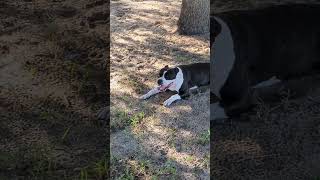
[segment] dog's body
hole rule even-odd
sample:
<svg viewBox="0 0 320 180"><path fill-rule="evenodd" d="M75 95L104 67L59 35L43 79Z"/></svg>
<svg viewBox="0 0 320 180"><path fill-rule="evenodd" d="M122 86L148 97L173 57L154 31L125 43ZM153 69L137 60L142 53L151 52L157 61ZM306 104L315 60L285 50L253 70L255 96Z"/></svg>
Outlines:
<svg viewBox="0 0 320 180"><path fill-rule="evenodd" d="M210 45L213 50L211 56L211 95L216 97L218 103L211 104L211 120L222 119L238 115L247 110L251 105L253 87L259 87L259 83L275 77L281 80L286 80L308 74L318 73L320 69L320 25L319 21L320 13L320 5L284 5L254 10L232 11L213 15L215 17L210 17L211 25Z"/></svg>
<svg viewBox="0 0 320 180"><path fill-rule="evenodd" d="M165 106L169 106L175 101L180 99L184 99L189 94L189 90L197 87L209 85L210 81L210 63L196 63L192 64L186 65L181 65L174 68L170 68L167 66L161 69L159 73L158 86L154 88L144 95L139 98L142 99L146 99L155 94L168 90L177 92L177 94L173 95L168 99L164 103Z"/></svg>

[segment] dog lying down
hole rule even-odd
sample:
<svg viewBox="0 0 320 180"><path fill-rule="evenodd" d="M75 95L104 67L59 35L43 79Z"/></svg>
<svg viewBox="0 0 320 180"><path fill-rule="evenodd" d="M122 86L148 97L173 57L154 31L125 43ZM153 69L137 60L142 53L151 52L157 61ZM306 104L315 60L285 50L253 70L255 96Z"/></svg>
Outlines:
<svg viewBox="0 0 320 180"><path fill-rule="evenodd" d="M168 90L177 92L177 94L174 94L163 103L164 106L170 106L174 102L181 99L184 99L189 96L189 91L198 88L202 86L208 86L210 82L210 63L195 63L187 65L181 65L170 69L168 65L161 69L159 73L159 77L157 82L158 86L152 89L147 93L141 96L140 99L146 99L152 96L161 92L164 92Z"/></svg>

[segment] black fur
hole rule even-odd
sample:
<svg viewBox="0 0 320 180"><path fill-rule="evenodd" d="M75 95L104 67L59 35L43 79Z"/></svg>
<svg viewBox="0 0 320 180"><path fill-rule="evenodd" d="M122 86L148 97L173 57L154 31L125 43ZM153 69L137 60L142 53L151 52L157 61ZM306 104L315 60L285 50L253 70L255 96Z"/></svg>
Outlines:
<svg viewBox="0 0 320 180"><path fill-rule="evenodd" d="M210 84L210 63L195 63L193 64L177 66L181 68L183 73L184 81L179 91L179 95L183 97L188 97L190 93L189 94L189 89L195 86L201 87L202 86L206 86Z"/></svg>
<svg viewBox="0 0 320 180"><path fill-rule="evenodd" d="M214 15L220 18L227 24L230 29L234 43L234 51L236 56L235 63L226 82L220 91L221 97L220 103L224 106L229 116L237 115L242 112L251 107L252 90L251 86L275 76L281 80L285 80L310 74L314 74L319 72L320 56L320 25L319 21L320 13L320 5L292 4L290 5L283 5L254 10L240 10L221 13ZM213 43L214 37L220 33L219 28L213 28L211 31L211 43ZM215 20L211 19L212 23L217 23Z"/></svg>

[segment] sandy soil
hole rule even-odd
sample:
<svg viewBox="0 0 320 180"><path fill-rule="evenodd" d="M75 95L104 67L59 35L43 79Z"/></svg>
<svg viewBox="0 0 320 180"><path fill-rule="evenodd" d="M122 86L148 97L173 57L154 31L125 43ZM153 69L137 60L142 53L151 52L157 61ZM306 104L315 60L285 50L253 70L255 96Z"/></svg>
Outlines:
<svg viewBox="0 0 320 180"><path fill-rule="evenodd" d="M208 89L194 95L188 100L179 101L168 108L162 106L162 102L173 94L169 93L159 94L145 101L139 100L138 97L146 92L156 85L158 71L166 65L172 66L197 62L209 62L209 33L201 36L182 36L176 33L177 23L180 11L181 1L171 0L146 0L142 1L132 0L113 0L111 4L111 13L110 17L111 27L111 85L111 172L112 177L148 179L156 178L165 179L171 178L186 179L209 179L209 94Z"/></svg>
<svg viewBox="0 0 320 180"><path fill-rule="evenodd" d="M255 109L255 113L248 114L249 121L243 122L234 122L228 125L211 127L211 144L215 145L211 148L211 175L217 179L319 179L320 175L320 126L319 115L320 111L319 96L319 80L311 79L313 80L297 80L296 85L300 89L310 89L307 94L299 98L292 98L296 90L289 93L283 91L277 103L269 103L263 102ZM267 6L274 4L279 4L279 1L266 0L256 1L250 1L216 0L213 4L212 11L219 12L235 9L249 9ZM281 1L282 3L293 2L317 2L315 1L291 1Z"/></svg>
<svg viewBox="0 0 320 180"><path fill-rule="evenodd" d="M87 177L93 179L103 179L107 174L107 136L105 123L97 121L96 114L97 110L105 106L107 97L106 90L106 67L107 53L109 48L108 41L108 17L109 13L107 1L71 0L59 0L51 1L37 0L33 1L25 0L1 0L0 5L0 154L0 179L41 179L46 178L59 179L63 178L70 179L75 179Z"/></svg>

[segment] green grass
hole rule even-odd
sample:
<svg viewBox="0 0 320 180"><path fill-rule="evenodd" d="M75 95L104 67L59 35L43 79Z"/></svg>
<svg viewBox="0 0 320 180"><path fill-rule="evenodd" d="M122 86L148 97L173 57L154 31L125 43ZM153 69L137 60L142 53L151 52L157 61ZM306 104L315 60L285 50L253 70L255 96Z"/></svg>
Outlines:
<svg viewBox="0 0 320 180"><path fill-rule="evenodd" d="M65 141L66 138L69 133L71 127L68 127L65 131L61 139L63 140L61 141Z"/></svg>
<svg viewBox="0 0 320 180"><path fill-rule="evenodd" d="M143 112L138 112L140 113L133 114L133 115L129 117L129 121L130 125L134 127L140 123L145 117L145 113Z"/></svg>
<svg viewBox="0 0 320 180"><path fill-rule="evenodd" d="M159 177L156 175L152 175L151 178L151 180L159 180Z"/></svg>
<svg viewBox="0 0 320 180"><path fill-rule="evenodd" d="M206 145L210 143L210 130L207 130L207 131L201 134L199 138L200 139L197 139L196 143L197 141L197 143L202 145Z"/></svg>
<svg viewBox="0 0 320 180"><path fill-rule="evenodd" d="M107 156L103 156L100 161L99 159L98 161L92 163L88 166L81 168L80 172L79 177L80 180L95 179L106 179L109 171L109 166Z"/></svg>
<svg viewBox="0 0 320 180"><path fill-rule="evenodd" d="M96 164L95 162L94 169L93 167L95 173L99 179L102 179L106 177L109 169L108 164L108 162L107 158L103 158L103 159L99 161Z"/></svg>
<svg viewBox="0 0 320 180"><path fill-rule="evenodd" d="M33 147L29 147L24 149L20 149L19 151L11 153L0 152L0 169L14 169L18 171L24 170L22 171L24 172L26 177L29 177L33 179L40 179L46 177L48 177L57 167L57 165L54 160L51 156L50 150L46 147L42 147L34 146Z"/></svg>
<svg viewBox="0 0 320 180"><path fill-rule="evenodd" d="M86 168L82 168L80 172L80 180L88 180L88 172Z"/></svg>
<svg viewBox="0 0 320 180"><path fill-rule="evenodd" d="M210 155L205 155L203 159L202 166L205 168L209 168L210 162Z"/></svg>
<svg viewBox="0 0 320 180"><path fill-rule="evenodd" d="M176 167L172 161L170 160L168 161L167 161L163 167L159 170L159 174L162 175L170 175L175 176L177 175L177 171Z"/></svg>
<svg viewBox="0 0 320 180"><path fill-rule="evenodd" d="M184 159L188 162L191 163L195 160L193 156L188 156Z"/></svg>
<svg viewBox="0 0 320 180"><path fill-rule="evenodd" d="M124 172L125 173L121 175L118 179L121 180L134 180L134 174L129 167L127 167Z"/></svg>
<svg viewBox="0 0 320 180"><path fill-rule="evenodd" d="M116 118L112 121L111 126L111 127L116 128L123 127L127 125L131 126L132 127L136 127L139 123L143 122L142 121L145 117L145 112L141 111L142 112L132 113L132 114L125 110L116 110L114 113L114 117Z"/></svg>
<svg viewBox="0 0 320 180"><path fill-rule="evenodd" d="M156 180L160 178L158 178L159 172L160 171L158 168L154 168L149 160L142 157L140 157L144 159L134 159L133 161L125 159L121 159L120 157L111 156L110 162L111 166L110 167L111 179L125 180L138 179L135 177L138 177L144 180L147 176L148 178L146 179L152 179ZM168 172L172 172L173 170L169 171L169 166L167 163L167 167L164 167L161 169L163 173L168 174Z"/></svg>
<svg viewBox="0 0 320 180"><path fill-rule="evenodd" d="M138 162L138 169L137 167L138 173L141 173L146 174L147 168L151 167L150 166L150 162L147 160L142 160Z"/></svg>

